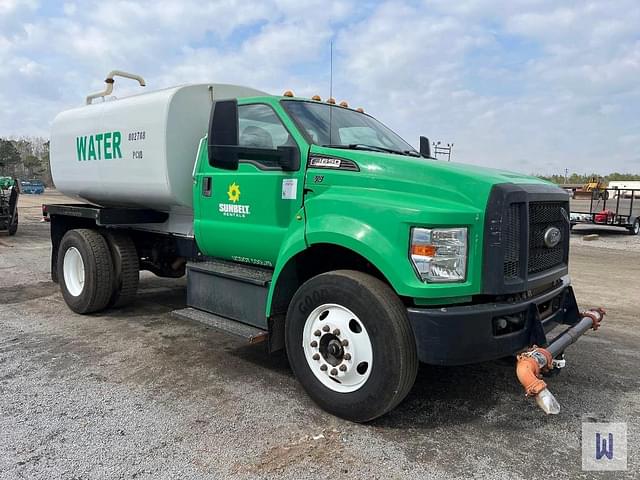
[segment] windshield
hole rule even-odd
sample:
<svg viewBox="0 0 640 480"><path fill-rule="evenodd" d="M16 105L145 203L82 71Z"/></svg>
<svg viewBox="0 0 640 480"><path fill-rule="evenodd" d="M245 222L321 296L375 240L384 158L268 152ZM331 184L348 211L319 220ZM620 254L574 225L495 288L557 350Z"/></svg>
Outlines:
<svg viewBox="0 0 640 480"><path fill-rule="evenodd" d="M309 141L317 145L339 148L348 148L361 147L365 149L380 150L403 154L411 153L416 154L415 149L391 130L373 118L365 114L345 108L317 102L295 101L287 101L283 102L287 111L293 118Z"/></svg>

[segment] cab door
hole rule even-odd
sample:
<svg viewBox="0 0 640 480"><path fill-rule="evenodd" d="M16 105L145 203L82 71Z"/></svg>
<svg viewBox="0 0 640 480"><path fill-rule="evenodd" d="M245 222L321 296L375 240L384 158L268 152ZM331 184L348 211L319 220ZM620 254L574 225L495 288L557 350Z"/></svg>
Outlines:
<svg viewBox="0 0 640 480"><path fill-rule="evenodd" d="M269 153L282 146L294 147L301 160L300 165L304 165L306 156L273 107L266 103L238 104L238 145L252 150L251 160L240 154L237 170L228 170L211 166L206 158L200 158L195 188L196 206L194 227L198 246L205 255L270 267L275 265L279 250L290 224L302 207L304 166L295 171L285 171ZM259 155L262 148L266 154Z"/></svg>

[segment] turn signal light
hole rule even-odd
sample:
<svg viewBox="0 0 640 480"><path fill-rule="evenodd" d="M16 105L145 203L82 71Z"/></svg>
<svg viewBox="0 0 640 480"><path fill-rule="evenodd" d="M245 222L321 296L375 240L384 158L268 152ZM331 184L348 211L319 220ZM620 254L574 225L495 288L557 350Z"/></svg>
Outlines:
<svg viewBox="0 0 640 480"><path fill-rule="evenodd" d="M413 244L411 250L412 255L417 255L427 257L431 257L435 256L437 249L435 245L429 245Z"/></svg>

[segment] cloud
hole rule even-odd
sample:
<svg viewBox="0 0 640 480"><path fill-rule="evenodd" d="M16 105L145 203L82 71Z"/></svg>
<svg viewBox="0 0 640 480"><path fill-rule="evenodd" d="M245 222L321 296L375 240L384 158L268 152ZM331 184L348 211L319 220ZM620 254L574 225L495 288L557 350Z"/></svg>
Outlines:
<svg viewBox="0 0 640 480"><path fill-rule="evenodd" d="M0 0L0 135L47 134L51 121L57 112L81 104L85 94L101 88L104 75L114 67L143 74L151 88L201 81L238 83L276 93L292 88L298 95L327 94L329 89L329 41L334 41L334 95L365 108L414 144L421 133L454 145L454 160L532 172L563 171L565 167L581 172L619 170L639 164L640 146L638 141L640 101L640 5L636 0L590 1L515 0L507 3L495 0L353 2L345 0L247 0L134 2L127 0L68 2L59 5L47 2ZM121 96L138 90L133 83L121 82L115 94Z"/></svg>

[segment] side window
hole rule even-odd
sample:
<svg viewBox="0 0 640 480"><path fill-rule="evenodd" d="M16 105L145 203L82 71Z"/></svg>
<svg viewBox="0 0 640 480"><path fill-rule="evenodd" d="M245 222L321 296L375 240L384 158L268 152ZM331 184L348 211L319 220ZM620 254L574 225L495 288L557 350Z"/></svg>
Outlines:
<svg viewBox="0 0 640 480"><path fill-rule="evenodd" d="M254 104L250 105L239 105L238 110L239 134L239 145L246 147L271 149L275 149L280 146L291 145L295 145L288 132L271 107L263 104Z"/></svg>

